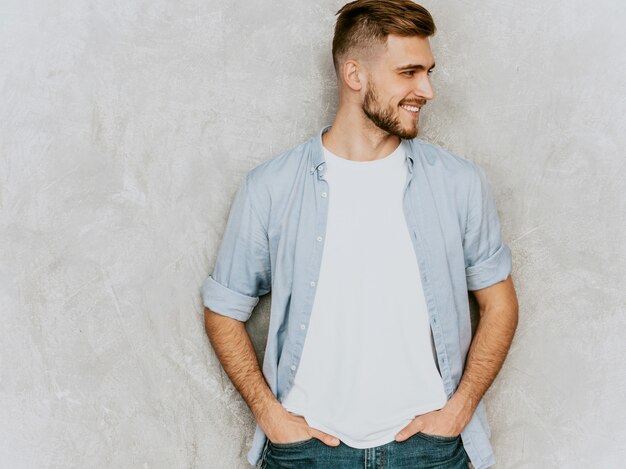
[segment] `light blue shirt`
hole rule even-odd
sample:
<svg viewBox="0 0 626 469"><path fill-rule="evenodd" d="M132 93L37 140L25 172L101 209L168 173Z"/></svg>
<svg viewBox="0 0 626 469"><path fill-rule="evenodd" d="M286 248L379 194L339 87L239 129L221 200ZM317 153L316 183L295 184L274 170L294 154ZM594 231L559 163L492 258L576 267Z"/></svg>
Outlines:
<svg viewBox="0 0 626 469"><path fill-rule="evenodd" d="M321 137L330 124L301 144L258 165L246 174L233 202L213 271L201 285L203 305L215 312L244 322L248 320L260 297L272 291L269 329L262 371L272 391L280 402L292 385L298 368L308 327L318 280L325 237L329 197L333 196L325 175L325 164ZM468 291L481 289L506 279L512 272L511 249L501 240L501 229L495 201L484 170L475 163L419 138L401 140L409 170L404 187L403 209L418 263L440 370L447 399L453 395L460 381L467 353L472 339ZM484 406L481 400L472 418L461 434L464 447L476 469L483 469L495 463ZM257 423L252 445L247 455L248 462L254 467L258 463L267 437Z"/></svg>

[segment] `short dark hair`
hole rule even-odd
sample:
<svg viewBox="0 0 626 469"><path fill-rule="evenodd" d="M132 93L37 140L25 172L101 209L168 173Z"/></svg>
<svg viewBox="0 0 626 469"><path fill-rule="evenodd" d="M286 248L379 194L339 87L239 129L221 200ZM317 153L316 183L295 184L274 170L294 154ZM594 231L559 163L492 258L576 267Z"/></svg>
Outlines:
<svg viewBox="0 0 626 469"><path fill-rule="evenodd" d="M361 51L365 52L378 45L385 44L389 34L395 34L401 36L412 36L429 37L436 33L436 26L430 13L423 7L409 0L357 0L347 3L337 11L338 17L336 22L332 46L333 63L336 73L339 69L340 61L346 54Z"/></svg>

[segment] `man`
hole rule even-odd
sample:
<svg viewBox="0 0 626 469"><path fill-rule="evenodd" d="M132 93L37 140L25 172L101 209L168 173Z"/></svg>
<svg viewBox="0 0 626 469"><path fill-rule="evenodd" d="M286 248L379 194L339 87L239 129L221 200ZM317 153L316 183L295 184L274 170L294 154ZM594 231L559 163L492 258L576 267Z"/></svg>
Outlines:
<svg viewBox="0 0 626 469"><path fill-rule="evenodd" d="M339 106L334 122L306 141L248 171L233 203L214 269L202 286L206 331L222 365L255 416L257 427L247 461L259 467L355 468L359 467L426 468L490 467L494 462L482 398L502 366L517 324L518 305L511 277L511 250L502 242L497 209L485 173L477 164L417 138L419 115L434 96L429 77L435 65L428 38L436 31L431 15L422 7L407 0L385 1L358 0L340 8L333 43L333 59L338 80ZM262 374L244 324L261 296L273 291L267 345ZM481 315L475 337L471 336L468 290L474 293Z"/></svg>

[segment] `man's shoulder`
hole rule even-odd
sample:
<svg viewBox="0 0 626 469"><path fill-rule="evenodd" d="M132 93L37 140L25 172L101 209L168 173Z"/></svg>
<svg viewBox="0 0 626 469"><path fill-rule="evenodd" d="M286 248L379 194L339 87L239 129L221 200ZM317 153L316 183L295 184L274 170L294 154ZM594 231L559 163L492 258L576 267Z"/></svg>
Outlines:
<svg viewBox="0 0 626 469"><path fill-rule="evenodd" d="M313 137L312 137L274 156L250 169L248 173L248 179L256 186L267 187L285 180L292 180L296 174L306 169L306 161Z"/></svg>

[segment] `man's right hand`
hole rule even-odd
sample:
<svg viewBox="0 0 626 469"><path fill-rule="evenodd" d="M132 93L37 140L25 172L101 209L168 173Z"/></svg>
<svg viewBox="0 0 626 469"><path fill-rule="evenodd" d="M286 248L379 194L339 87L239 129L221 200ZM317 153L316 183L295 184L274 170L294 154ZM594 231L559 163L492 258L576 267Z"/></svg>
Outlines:
<svg viewBox="0 0 626 469"><path fill-rule="evenodd" d="M278 402L278 406L274 406L263 421L259 421L259 424L270 441L274 443L288 443L306 440L312 438L316 438L329 446L338 446L340 441L331 435L309 426L304 417L291 414Z"/></svg>

